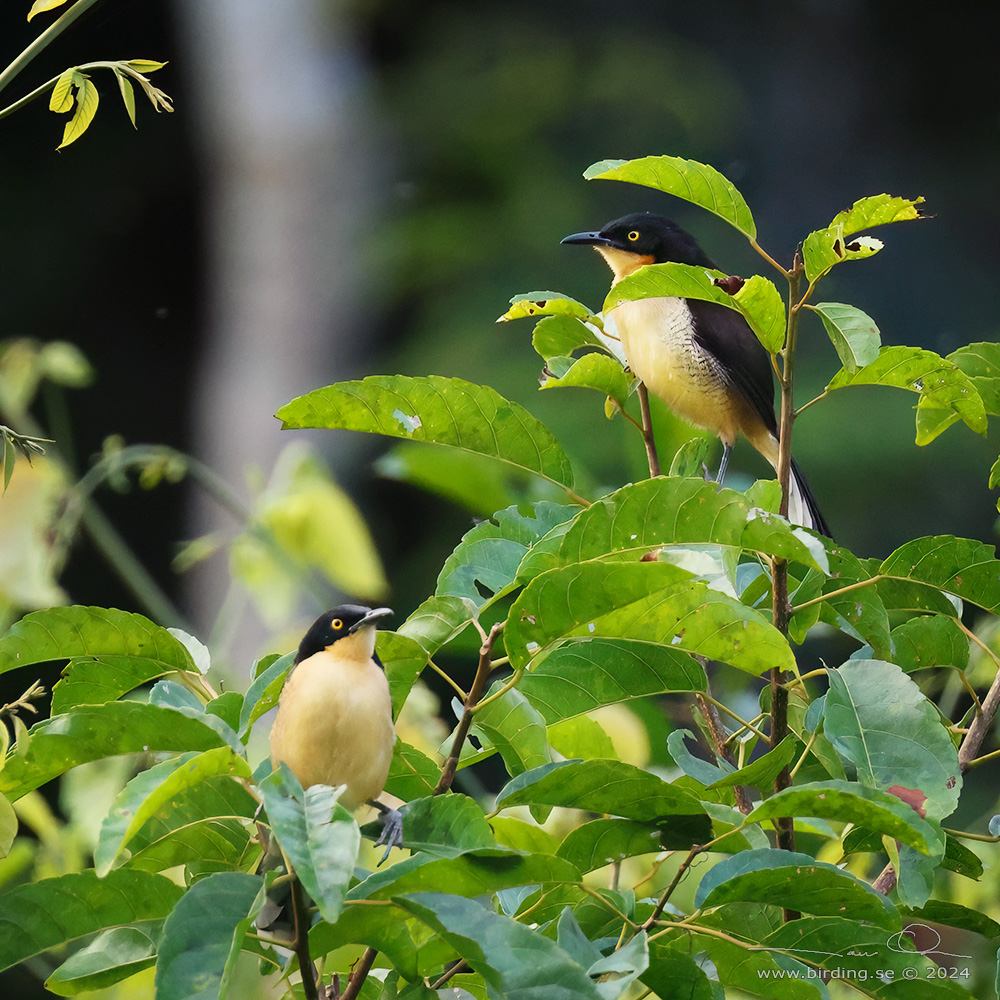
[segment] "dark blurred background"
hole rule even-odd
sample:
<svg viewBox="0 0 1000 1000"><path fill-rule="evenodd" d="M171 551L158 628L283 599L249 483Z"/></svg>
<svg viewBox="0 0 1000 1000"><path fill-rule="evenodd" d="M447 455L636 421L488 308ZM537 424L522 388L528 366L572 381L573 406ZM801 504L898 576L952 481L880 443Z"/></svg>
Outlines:
<svg viewBox="0 0 1000 1000"><path fill-rule="evenodd" d="M2 96L6 104L73 63L130 56L170 61L152 80L175 99L175 113L156 115L140 95L134 132L109 72L93 72L102 103L88 134L58 153L63 121L39 101L0 122L4 236L0 272L3 336L69 340L81 348L98 374L91 387L67 393L57 436L81 471L111 433L134 442L165 442L202 458L245 495L248 465L266 478L278 452L295 434L280 432L272 412L295 395L340 379L385 372L453 375L492 385L549 423L593 488L610 488L643 474L642 453L622 420L606 422L596 393L538 391L530 323L493 324L514 293L556 288L599 308L608 274L595 255L558 245L561 237L639 208L663 212L693 231L722 268L745 275L763 266L734 231L707 213L653 191L580 177L598 159L668 153L714 164L740 187L755 214L762 246L787 263L797 242L859 197L882 192L925 197L930 220L882 229L885 250L871 261L837 267L818 298L854 303L876 319L885 343L919 345L941 352L998 335L998 120L992 49L995 8L981 3L922 7L895 2L792 0L786 3L412 2L103 0L34 62ZM922 450L914 446L914 397L899 391L855 389L836 394L798 421L796 452L840 540L861 555L883 555L911 536L947 532L994 541L995 501L985 483L997 448L958 426ZM333 432L308 436L366 513L393 587L388 597L403 617L431 592L438 567L477 512L375 474L371 464L391 443ZM219 526L219 515L183 484L144 493L98 495L112 520L197 627L207 629L219 611L225 566L178 578L170 566L178 541ZM75 548L61 582L74 602L135 607L135 600L83 542ZM821 390L838 365L817 321L804 330L799 402ZM4 12L4 62L16 55L52 14L26 25L20 3ZM732 467L749 478L768 472L745 444Z"/></svg>

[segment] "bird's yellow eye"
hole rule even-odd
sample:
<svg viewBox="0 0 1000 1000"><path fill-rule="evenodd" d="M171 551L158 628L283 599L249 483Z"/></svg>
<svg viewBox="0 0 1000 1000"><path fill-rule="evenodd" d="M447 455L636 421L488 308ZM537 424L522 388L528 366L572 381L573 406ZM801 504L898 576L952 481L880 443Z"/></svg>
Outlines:
<svg viewBox="0 0 1000 1000"><path fill-rule="evenodd" d="M633 242L637 241L639 239L640 235L639 231L634 230L628 233L628 239Z"/></svg>
<svg viewBox="0 0 1000 1000"><path fill-rule="evenodd" d="M343 622L341 618L336 618L331 621L331 626L333 630L338 631L343 628Z"/></svg>

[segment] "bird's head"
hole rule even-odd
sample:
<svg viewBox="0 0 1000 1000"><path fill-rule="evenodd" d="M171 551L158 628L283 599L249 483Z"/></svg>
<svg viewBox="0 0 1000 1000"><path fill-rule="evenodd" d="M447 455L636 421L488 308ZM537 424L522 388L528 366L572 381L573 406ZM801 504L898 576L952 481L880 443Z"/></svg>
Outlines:
<svg viewBox="0 0 1000 1000"><path fill-rule="evenodd" d="M607 223L599 232L585 232L573 234L562 239L562 244L580 244L593 246L605 259L614 273L616 281L646 264L672 262L709 267L715 267L691 235L666 218L646 212L630 214Z"/></svg>
<svg viewBox="0 0 1000 1000"><path fill-rule="evenodd" d="M319 616L309 629L301 642L294 662L297 664L312 655L337 644L337 651L349 658L364 660L370 659L374 648L375 630L378 622L392 615L393 611L386 607L372 609L362 605L344 604L330 610Z"/></svg>

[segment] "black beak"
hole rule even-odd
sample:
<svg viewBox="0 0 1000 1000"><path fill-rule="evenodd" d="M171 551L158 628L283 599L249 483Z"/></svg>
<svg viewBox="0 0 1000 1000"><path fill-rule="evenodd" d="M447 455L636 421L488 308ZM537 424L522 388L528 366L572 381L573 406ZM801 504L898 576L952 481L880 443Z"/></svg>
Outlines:
<svg viewBox="0 0 1000 1000"><path fill-rule="evenodd" d="M612 244L610 240L604 237L598 232L582 232L567 236L561 240L561 244L571 244L594 245L610 246Z"/></svg>
<svg viewBox="0 0 1000 1000"><path fill-rule="evenodd" d="M366 626L371 625L380 620L391 616L394 614L393 610L387 607L381 607L369 611L362 619L349 628L349 632L354 633Z"/></svg>

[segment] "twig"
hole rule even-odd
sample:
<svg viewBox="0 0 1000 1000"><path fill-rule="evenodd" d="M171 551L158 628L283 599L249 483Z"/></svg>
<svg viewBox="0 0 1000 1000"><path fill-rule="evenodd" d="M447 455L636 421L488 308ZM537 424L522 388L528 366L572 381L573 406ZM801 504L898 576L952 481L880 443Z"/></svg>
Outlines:
<svg viewBox="0 0 1000 1000"><path fill-rule="evenodd" d="M660 475L660 467L654 438L648 392L645 384L640 381L637 390L637 394L639 401L642 424L641 428L646 451L650 477L654 478Z"/></svg>
<svg viewBox="0 0 1000 1000"><path fill-rule="evenodd" d="M496 622L487 635L480 627L483 642L479 651L479 661L475 678L465 701L462 715L456 730L449 755L443 766L439 780L432 794L439 795L449 790L454 779L460 757L461 750L473 720L475 708L486 689L492 668L492 649L503 627L503 622Z"/></svg>
<svg viewBox="0 0 1000 1000"><path fill-rule="evenodd" d="M317 989L316 976L310 953L308 936L309 924L308 912L301 885L298 879L292 879L290 885L294 926L294 950L299 962L300 973L306 1000L319 1000Z"/></svg>

